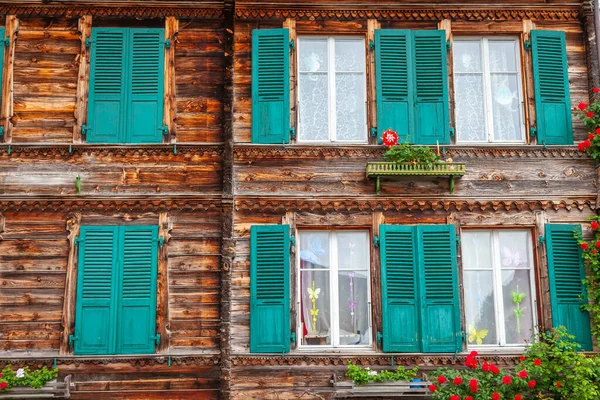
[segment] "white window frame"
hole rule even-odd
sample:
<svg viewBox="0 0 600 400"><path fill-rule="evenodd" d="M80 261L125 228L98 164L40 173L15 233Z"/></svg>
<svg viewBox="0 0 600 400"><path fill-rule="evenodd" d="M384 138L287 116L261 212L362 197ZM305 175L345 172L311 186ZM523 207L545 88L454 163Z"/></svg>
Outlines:
<svg viewBox="0 0 600 400"><path fill-rule="evenodd" d="M301 250L299 244L296 253L296 273L297 325L297 349L302 350L345 349L372 349L372 343L373 330L372 321L372 307L371 288L369 230L354 229L350 230L344 229L342 230L330 230L326 231L329 236L329 278L331 326L331 345L308 345L302 344L302 325L301 320L302 312L300 299L302 295L301 286L301 265L300 254ZM368 344L360 345L339 345L339 314L338 247L337 235L339 232L346 233L360 233L364 234L367 252L365 257L366 273L367 274L368 322L371 333L368 337ZM299 235L309 232L323 232L323 230L307 229L300 229L295 232L300 244Z"/></svg>
<svg viewBox="0 0 600 400"><path fill-rule="evenodd" d="M364 101L365 124L364 125L364 140L337 140L336 105L336 95L335 78L336 74L345 73L359 73L356 71L335 71L335 42L338 40L362 40L364 49L366 54L366 41L364 36L321 36L303 35L297 37L297 50L296 54L299 59L303 39L327 39L327 45L328 69L327 71L328 85L328 124L329 140L302 140L302 134L303 130L300 112L302 105L300 101L301 74L300 67L300 60L298 59L296 63L297 67L296 73L297 79L297 97L296 99L298 120L297 122L298 128L297 143L345 143L368 144L368 125L367 102L367 91L366 74L368 58L365 53L365 64L363 72Z"/></svg>
<svg viewBox="0 0 600 400"><path fill-rule="evenodd" d="M485 116L485 127L486 141L473 141L461 140L461 132L457 129L456 136L458 144L526 144L526 132L525 109L523 89L523 77L521 67L521 48L519 38L514 36L456 36L452 39L454 43L464 41L480 41L482 68L482 77L484 94L483 99L483 104ZM514 41L516 45L515 48L516 72L503 72L503 74L512 74L517 76L518 89L519 113L521 121L521 132L522 140L518 141L504 141L496 140L494 136L493 115L492 105L493 103L491 89L491 74L489 60L489 41L506 41ZM470 72L457 72L453 65L453 71L454 81L456 84L456 76L474 74ZM455 122L457 118L457 107L454 106ZM453 94L456 96L456 89Z"/></svg>
<svg viewBox="0 0 600 400"><path fill-rule="evenodd" d="M531 299L529 305L532 311L533 334L537 334L537 303L537 293L535 283L534 247L532 239L533 233L531 229L523 228L508 229L466 229L462 232L490 232L491 238L493 292L494 298L494 312L496 320L496 334L500 344L485 344L479 345L475 344L471 344L466 340L468 350L502 350L511 351L515 350L519 351L526 347L526 344L520 345L511 344L507 345L506 340L506 330L504 316L504 306L502 296L502 270L499 240L498 232L527 232L529 236L530 244L528 257ZM464 281L464 271L489 271L489 269L479 268L463 268L463 281L462 283L463 293L466 303L466 297ZM465 322L468 324L465 314ZM468 335L468 326L467 327L467 337ZM464 246L461 250L464 252ZM525 268L516 268L523 270Z"/></svg>

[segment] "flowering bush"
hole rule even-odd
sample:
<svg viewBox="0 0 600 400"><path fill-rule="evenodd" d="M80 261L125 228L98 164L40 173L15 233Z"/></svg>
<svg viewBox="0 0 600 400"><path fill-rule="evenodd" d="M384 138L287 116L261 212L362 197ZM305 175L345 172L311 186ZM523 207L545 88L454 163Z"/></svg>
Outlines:
<svg viewBox="0 0 600 400"><path fill-rule="evenodd" d="M35 389L40 389L48 382L56 378L58 374L58 369L49 370L45 367L31 372L28 367L20 368L14 371L10 365L9 365L3 369L0 374L0 392L7 391L13 387L18 386L28 386Z"/></svg>
<svg viewBox="0 0 600 400"><path fill-rule="evenodd" d="M575 235L582 250L582 256L587 262L590 273L584 281L587 288L587 293L591 304L585 304L582 308L590 312L590 315L594 322L592 330L593 334L600 340L600 288L598 287L600 280L600 216L594 216L589 218L591 219L590 228L594 235L592 241L588 242L584 241L580 233L576 231Z"/></svg>
<svg viewBox="0 0 600 400"><path fill-rule="evenodd" d="M397 133L389 129L382 134L382 142L388 147L388 151L384 155L385 159L393 162L400 163L404 162L425 164L428 168L432 168L434 164L438 162L440 158L430 147L424 146L413 146L406 142L398 144L398 137Z"/></svg>
<svg viewBox="0 0 600 400"><path fill-rule="evenodd" d="M359 385L366 384L370 382L397 381L409 381L417 375L418 367L408 370L401 366L400 366L394 371L383 370L377 371L372 370L368 367L364 368L354 365L350 360L348 363L348 371L346 372L346 376L354 381L355 384Z"/></svg>
<svg viewBox="0 0 600 400"><path fill-rule="evenodd" d="M600 357L589 357L577 352L579 345L573 341L573 336L567 334L563 327L553 331L540 334L535 342L528 347L514 371L506 371L491 363L478 359L478 353L474 351L466 358L464 370L441 368L429 374L432 383L429 389L434 400L496 400L507 399L512 400L543 399L568 400L566 399L590 400L600 398Z"/></svg>
<svg viewBox="0 0 600 400"><path fill-rule="evenodd" d="M589 156L595 160L600 160L600 88L593 88L594 93L591 104L581 103L576 107L574 109L575 114L579 116L588 130L588 138L578 144L578 149L581 151L585 151Z"/></svg>

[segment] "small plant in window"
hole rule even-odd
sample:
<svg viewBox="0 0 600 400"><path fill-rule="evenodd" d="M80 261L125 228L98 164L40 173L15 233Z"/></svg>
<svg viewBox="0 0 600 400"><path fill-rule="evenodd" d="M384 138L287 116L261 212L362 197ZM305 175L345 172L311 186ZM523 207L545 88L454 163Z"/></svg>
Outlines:
<svg viewBox="0 0 600 400"><path fill-rule="evenodd" d="M317 321L317 319L319 311L316 306L316 301L321 291L321 289L319 288L315 288L315 282L313 279L312 283L312 287L307 289L308 293L309 293L309 297L312 303L312 307L310 311L312 316L313 322L312 331L313 329L313 335L315 335L317 331L316 327Z"/></svg>
<svg viewBox="0 0 600 400"><path fill-rule="evenodd" d="M585 152L592 158L597 161L600 160L600 88L593 88L594 93L591 104L581 103L576 107L574 109L575 114L579 116L588 130L588 138L578 144L578 149L583 152Z"/></svg>
<svg viewBox="0 0 600 400"><path fill-rule="evenodd" d="M11 365L9 365L3 369L0 374L0 393L9 390L14 387L30 387L34 389L40 389L48 382L56 379L58 373L58 369L52 369L50 370L46 367L34 371L30 371L29 367L20 368L16 370L13 370Z"/></svg>
<svg viewBox="0 0 600 400"><path fill-rule="evenodd" d="M383 144L388 147L388 151L383 155L386 160L398 163L405 163L422 164L428 168L432 168L434 164L440 161L440 156L433 150L429 147L425 146L413 146L408 143L408 141L398 144L398 133L389 129L383 133L382 140Z"/></svg>
<svg viewBox="0 0 600 400"><path fill-rule="evenodd" d="M521 333L520 321L524 308L520 307L520 303L523 301L527 294L523 292L519 292L519 288L517 284L517 286L516 291L511 291L512 300L515 305L516 305L514 311L516 317L517 333Z"/></svg>
<svg viewBox="0 0 600 400"><path fill-rule="evenodd" d="M481 345L483 344L483 340L488 334L489 330L487 329L477 330L476 326L474 325L469 325L469 334L468 339L469 343L473 343L474 341L477 345Z"/></svg>

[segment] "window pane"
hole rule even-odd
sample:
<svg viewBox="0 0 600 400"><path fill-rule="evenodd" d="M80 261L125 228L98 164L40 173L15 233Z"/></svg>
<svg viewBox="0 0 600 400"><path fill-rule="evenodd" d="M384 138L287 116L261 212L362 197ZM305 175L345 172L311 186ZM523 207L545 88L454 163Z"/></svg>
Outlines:
<svg viewBox="0 0 600 400"><path fill-rule="evenodd" d="M327 269L330 267L329 244L329 232L310 232L306 231L300 233L300 269Z"/></svg>
<svg viewBox="0 0 600 400"><path fill-rule="evenodd" d="M330 332L331 330L330 296L329 271L302 271L300 276L301 292L301 323L302 345L332 345Z"/></svg>
<svg viewBox="0 0 600 400"><path fill-rule="evenodd" d="M473 72L482 72L481 53L481 45L480 41L464 41L455 41L453 44L454 71L458 73Z"/></svg>
<svg viewBox="0 0 600 400"><path fill-rule="evenodd" d="M300 103L299 110L299 120L301 128L300 137L301 140L318 140L325 141L329 140L328 95L328 78L326 74L315 74L301 73L299 84L299 99Z"/></svg>
<svg viewBox="0 0 600 400"><path fill-rule="evenodd" d="M492 103L494 132L495 141L522 141L522 132L518 82L518 76L514 74L491 74Z"/></svg>
<svg viewBox="0 0 600 400"><path fill-rule="evenodd" d="M327 72L328 68L328 58L327 39L311 39L301 38L300 42L298 58L299 58L299 70L302 72Z"/></svg>
<svg viewBox="0 0 600 400"><path fill-rule="evenodd" d="M496 332L495 309L494 303L492 271L465 271L464 276L465 303L467 328L467 341L469 345L498 345L499 343Z"/></svg>
<svg viewBox="0 0 600 400"><path fill-rule="evenodd" d="M502 269L509 268L528 268L530 260L529 256L531 252L531 242L530 231L498 231L500 248L501 263Z"/></svg>
<svg viewBox="0 0 600 400"><path fill-rule="evenodd" d="M360 39L336 39L335 44L335 70L342 72L364 72L366 67L365 54L365 47L364 40Z"/></svg>
<svg viewBox="0 0 600 400"><path fill-rule="evenodd" d="M366 232L338 232L337 235L338 259L338 269L343 270L367 270L369 265L368 248L368 236Z"/></svg>
<svg viewBox="0 0 600 400"><path fill-rule="evenodd" d="M339 271L338 275L339 297L339 325L340 345L369 345L371 335L368 318L369 317L368 288L369 283L367 271Z"/></svg>
<svg viewBox="0 0 600 400"><path fill-rule="evenodd" d="M503 41L491 40L488 42L489 50L489 56L490 72L517 72L517 63L516 54L518 54L516 48L517 42L513 40Z"/></svg>
<svg viewBox="0 0 600 400"><path fill-rule="evenodd" d="M455 92L456 114L456 125L459 141L472 141L483 142L487 141L485 123L483 79L481 74L461 74L455 76Z"/></svg>
<svg viewBox="0 0 600 400"><path fill-rule="evenodd" d="M474 268L482 269L480 268L490 269L492 268L491 253L491 232L471 231L462 231L462 245L463 265L465 269Z"/></svg>
<svg viewBox="0 0 600 400"><path fill-rule="evenodd" d="M336 139L342 141L366 141L366 122L365 91L364 76L361 74L342 74L338 73L336 76L336 124L337 126Z"/></svg>
<svg viewBox="0 0 600 400"><path fill-rule="evenodd" d="M533 306L530 288L530 270L502 270L502 277L504 314L506 337L506 344L525 345L525 340L530 340L533 333Z"/></svg>

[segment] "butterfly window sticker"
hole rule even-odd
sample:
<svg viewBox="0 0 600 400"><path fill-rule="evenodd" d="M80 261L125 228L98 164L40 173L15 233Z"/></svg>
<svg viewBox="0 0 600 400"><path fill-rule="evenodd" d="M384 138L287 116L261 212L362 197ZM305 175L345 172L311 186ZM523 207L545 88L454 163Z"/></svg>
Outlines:
<svg viewBox="0 0 600 400"><path fill-rule="evenodd" d="M316 327L317 319L319 311L316 306L316 301L321 291L321 289L319 288L315 288L315 282L313 279L312 283L312 287L307 289L312 305L311 310L310 310L313 321L313 327L312 325L313 335L317 334L316 333Z"/></svg>
<svg viewBox="0 0 600 400"><path fill-rule="evenodd" d="M469 332L468 339L469 343L473 343L474 341L477 345L481 345L483 344L483 340L488 334L488 329L477 330L476 326L472 324L470 325L469 326Z"/></svg>

